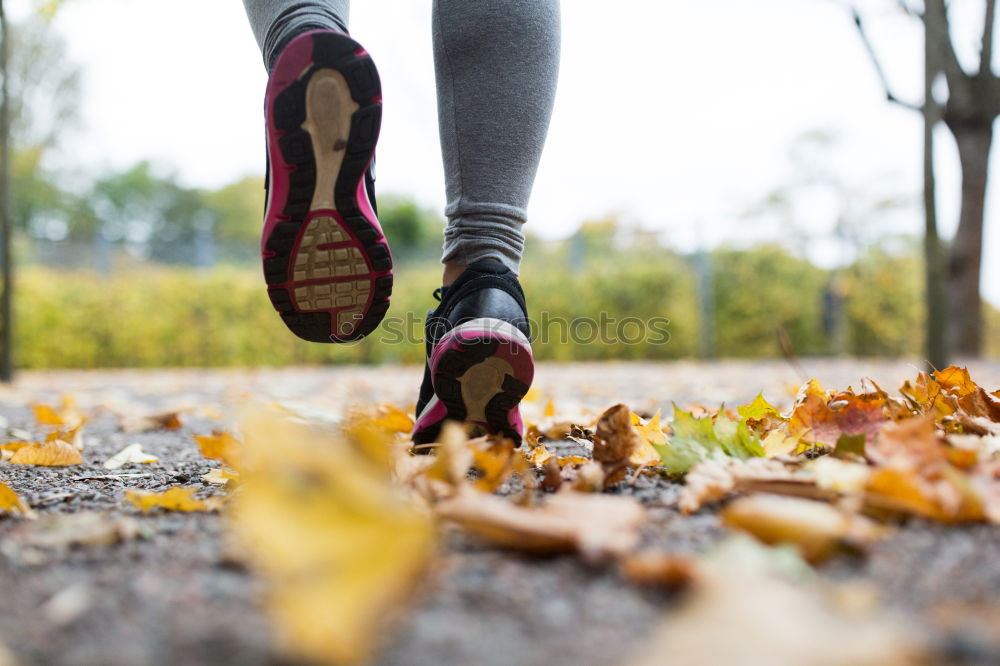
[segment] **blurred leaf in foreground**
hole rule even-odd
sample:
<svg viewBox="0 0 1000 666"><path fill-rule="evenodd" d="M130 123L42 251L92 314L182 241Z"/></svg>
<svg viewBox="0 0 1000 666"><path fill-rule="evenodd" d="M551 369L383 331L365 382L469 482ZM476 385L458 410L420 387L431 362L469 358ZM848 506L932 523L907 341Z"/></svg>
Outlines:
<svg viewBox="0 0 1000 666"><path fill-rule="evenodd" d="M431 518L415 509L390 482L390 470L382 460L370 458L370 433L365 434L366 442L355 445L346 434L311 426L275 410L261 410L249 415L243 424L247 463L241 470L241 487L232 504L233 531L251 563L268 584L268 606L281 643L287 655L319 663L359 662L368 657L386 628L387 616L405 600L427 564L436 537ZM383 447L391 449L396 439L388 429L384 433Z"/></svg>

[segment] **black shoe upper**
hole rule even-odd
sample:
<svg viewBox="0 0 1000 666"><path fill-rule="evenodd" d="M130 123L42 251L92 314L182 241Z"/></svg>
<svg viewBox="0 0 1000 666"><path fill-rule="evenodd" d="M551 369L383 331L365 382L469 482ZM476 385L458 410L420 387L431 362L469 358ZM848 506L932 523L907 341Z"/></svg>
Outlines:
<svg viewBox="0 0 1000 666"><path fill-rule="evenodd" d="M462 323L485 317L501 320L512 324L530 339L530 330L524 294L515 274L503 264L493 260L480 260L468 266L452 285L434 291L441 303L435 310L429 311L425 327L426 353L425 373L415 412L420 414L434 394L430 372L429 359L435 347L444 335Z"/></svg>

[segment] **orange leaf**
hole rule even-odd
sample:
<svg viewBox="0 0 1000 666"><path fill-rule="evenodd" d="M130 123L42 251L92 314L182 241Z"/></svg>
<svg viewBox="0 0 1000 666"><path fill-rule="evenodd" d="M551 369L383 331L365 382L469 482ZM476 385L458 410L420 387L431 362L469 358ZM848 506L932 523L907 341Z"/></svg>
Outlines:
<svg viewBox="0 0 1000 666"><path fill-rule="evenodd" d="M200 448L202 455L208 458L219 460L234 469L238 469L242 458L242 443L226 431L213 431L212 435L193 435Z"/></svg>

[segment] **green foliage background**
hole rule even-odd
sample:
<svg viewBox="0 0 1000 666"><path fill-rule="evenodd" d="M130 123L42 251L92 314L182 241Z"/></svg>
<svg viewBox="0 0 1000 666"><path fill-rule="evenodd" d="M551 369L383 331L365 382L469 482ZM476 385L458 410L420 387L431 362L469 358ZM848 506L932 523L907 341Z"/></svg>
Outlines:
<svg viewBox="0 0 1000 666"><path fill-rule="evenodd" d="M17 284L16 361L23 368L58 368L278 365L292 364L422 362L422 320L435 303L430 294L438 284L439 268L433 262L404 262L398 271L388 322L365 341L348 345L320 345L297 340L282 324L267 299L262 278L254 268L222 267L209 270L147 266L103 277L88 271L59 271L30 265L21 270ZM844 354L919 357L921 347L920 262L915 258L874 252L834 276L774 246L746 250L720 249L711 256L717 355L723 357L773 357L781 354L774 329L784 326L797 354L810 355L837 352L822 324L823 291L832 279L844 295ZM539 324L542 312L565 323L550 324L545 339L534 342L536 356L544 360L666 359L694 357L702 347L695 274L689 259L663 249L637 257L624 250L606 252L601 261L569 259L564 247L555 252L534 254L526 260L522 273L532 315ZM620 344L564 340L576 318L599 319L603 311L614 317L669 318L669 343ZM1000 314L988 307L990 354L996 356ZM402 330L407 330L409 341L399 342Z"/></svg>

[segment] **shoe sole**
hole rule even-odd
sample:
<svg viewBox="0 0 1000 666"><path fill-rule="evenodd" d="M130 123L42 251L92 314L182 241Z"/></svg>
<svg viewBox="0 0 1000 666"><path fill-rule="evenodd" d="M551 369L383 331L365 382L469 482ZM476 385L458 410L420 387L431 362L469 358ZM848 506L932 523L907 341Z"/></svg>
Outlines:
<svg viewBox="0 0 1000 666"><path fill-rule="evenodd" d="M529 341L519 330L509 323L497 319L483 318L462 324L445 335L435 348L430 360L430 366L435 395L416 421L412 439L416 445L436 442L445 420L476 424L495 434L500 434L513 440L519 446L524 432L518 406L533 381L534 363Z"/></svg>
<svg viewBox="0 0 1000 666"><path fill-rule="evenodd" d="M365 180L379 134L381 119L381 93L379 76L370 56L356 41L341 33L326 30L303 33L288 43L272 69L265 98L270 174L262 247L263 267L270 300L290 330L299 337L312 342L344 342L358 339L375 330L388 309L393 280L391 252L368 197Z"/></svg>

